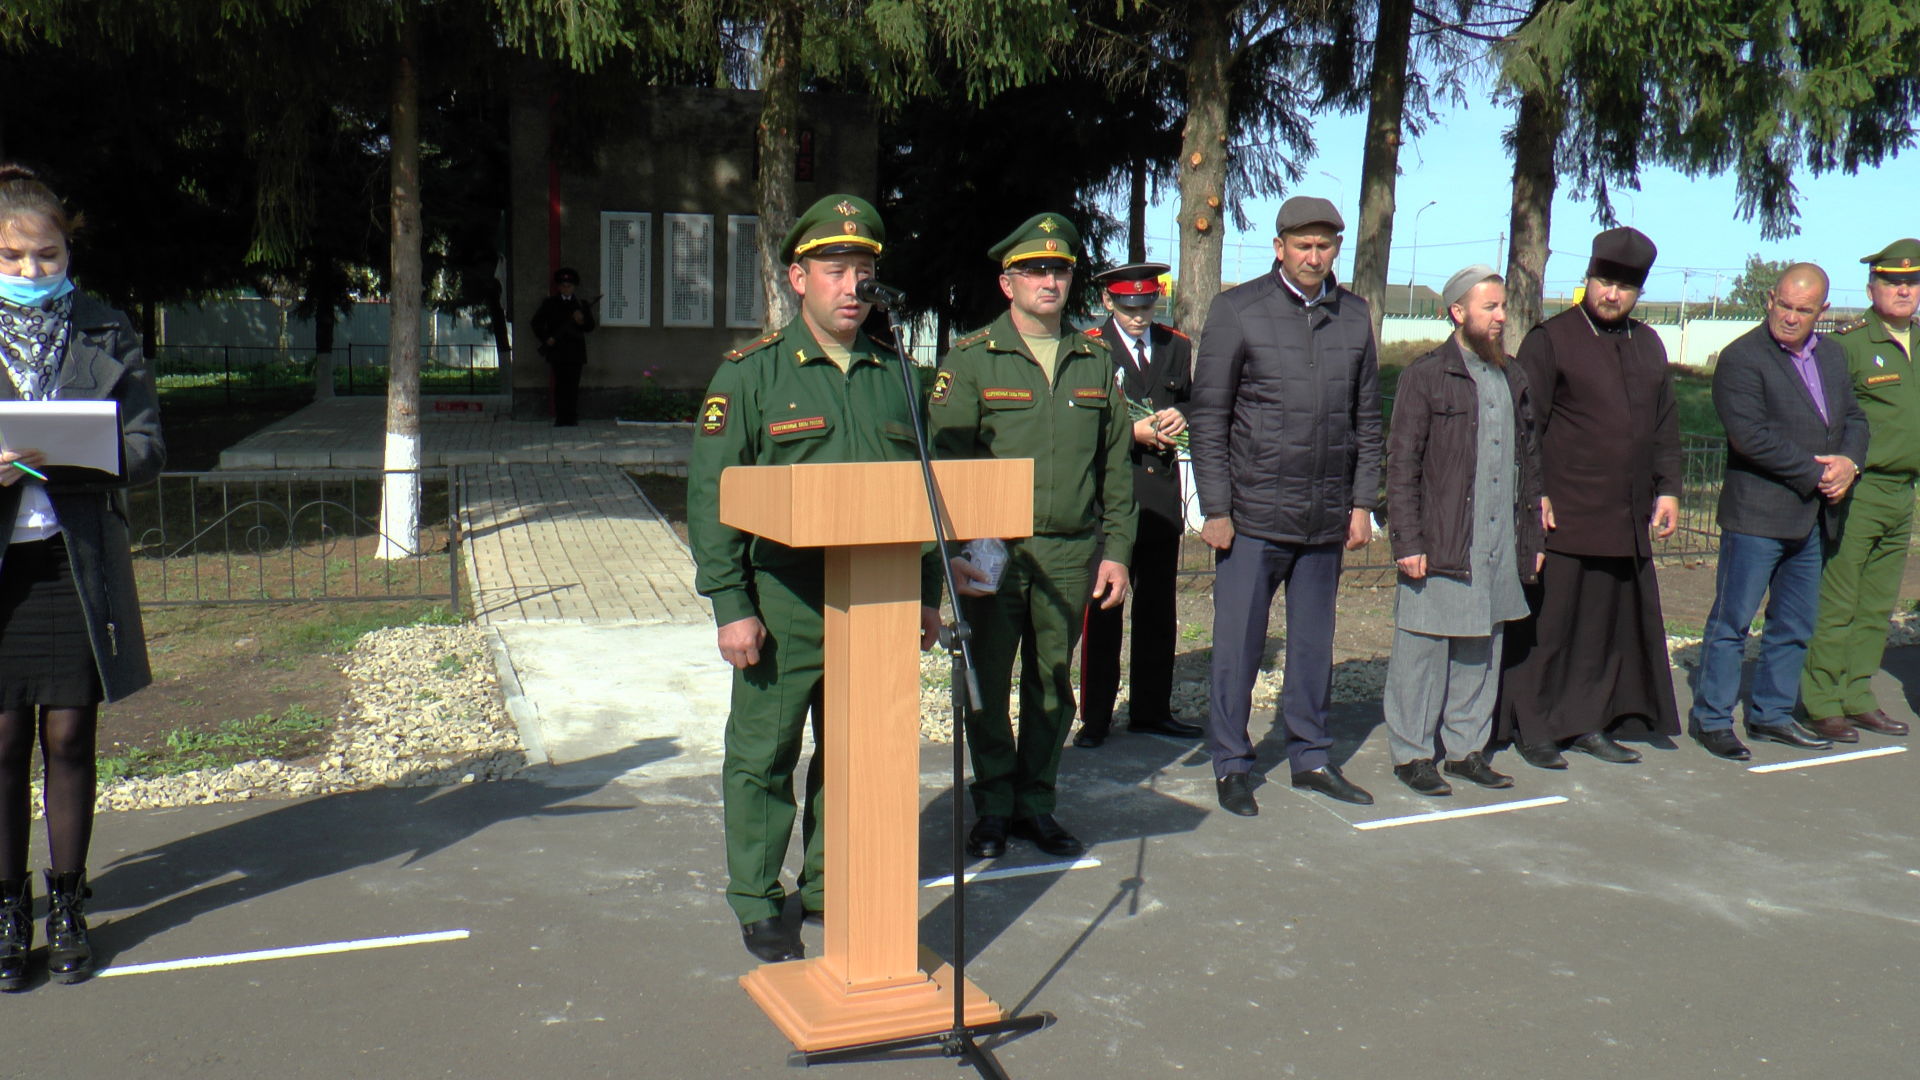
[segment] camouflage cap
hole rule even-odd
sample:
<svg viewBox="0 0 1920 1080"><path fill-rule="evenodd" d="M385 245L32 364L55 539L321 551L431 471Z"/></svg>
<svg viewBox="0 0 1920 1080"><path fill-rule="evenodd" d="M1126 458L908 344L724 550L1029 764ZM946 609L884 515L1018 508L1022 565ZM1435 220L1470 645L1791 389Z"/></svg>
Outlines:
<svg viewBox="0 0 1920 1080"><path fill-rule="evenodd" d="M803 256L821 256L853 253L880 254L885 242L885 227L878 213L870 203L856 195L832 194L820 199L799 216L784 240L781 253L784 262L791 263Z"/></svg>
<svg viewBox="0 0 1920 1080"><path fill-rule="evenodd" d="M1041 213L1029 219L989 250L988 255L1005 269L1017 263L1071 267L1076 263L1076 251L1080 243L1080 235L1076 227L1063 215L1052 213Z"/></svg>
<svg viewBox="0 0 1920 1080"><path fill-rule="evenodd" d="M1920 274L1920 239L1906 238L1894 242L1879 252L1864 258L1860 261L1868 266L1871 274L1900 276ZM1912 277L1904 280L1920 280Z"/></svg>

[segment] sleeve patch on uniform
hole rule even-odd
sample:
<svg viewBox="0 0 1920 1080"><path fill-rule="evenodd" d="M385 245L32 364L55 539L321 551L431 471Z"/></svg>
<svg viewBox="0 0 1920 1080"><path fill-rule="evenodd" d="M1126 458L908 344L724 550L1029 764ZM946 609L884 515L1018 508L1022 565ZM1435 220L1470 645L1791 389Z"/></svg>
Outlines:
<svg viewBox="0 0 1920 1080"><path fill-rule="evenodd" d="M724 432L727 426L730 407L730 395L723 393L716 393L706 396L701 409L700 430L703 435L718 435Z"/></svg>
<svg viewBox="0 0 1920 1080"><path fill-rule="evenodd" d="M794 419L770 422L768 426L769 433L776 436L789 434L804 431L825 429L827 425L823 415L810 418Z"/></svg>
<svg viewBox="0 0 1920 1080"><path fill-rule="evenodd" d="M1074 390L1074 398L1079 399L1097 399L1104 400L1108 395L1108 391L1100 386L1090 388L1079 388Z"/></svg>
<svg viewBox="0 0 1920 1080"><path fill-rule="evenodd" d="M953 372L944 369L937 372L935 377L930 396L931 404L944 404L949 396L953 380Z"/></svg>
<svg viewBox="0 0 1920 1080"><path fill-rule="evenodd" d="M982 393L983 400L992 401L1021 401L1030 402L1034 399L1032 390L1013 388L983 388Z"/></svg>
<svg viewBox="0 0 1920 1080"><path fill-rule="evenodd" d="M1865 384L1870 387L1892 382L1896 382L1900 381L1901 377L1898 373L1891 373L1875 376L1870 376L1865 379Z"/></svg>

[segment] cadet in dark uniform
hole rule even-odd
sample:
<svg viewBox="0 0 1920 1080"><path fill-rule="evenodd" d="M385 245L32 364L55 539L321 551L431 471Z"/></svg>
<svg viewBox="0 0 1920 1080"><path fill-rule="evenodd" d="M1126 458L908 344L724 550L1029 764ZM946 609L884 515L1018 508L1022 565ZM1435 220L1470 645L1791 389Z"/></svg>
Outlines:
<svg viewBox="0 0 1920 1080"><path fill-rule="evenodd" d="M1909 725L1881 711L1870 685L1871 676L1880 669L1889 615L1898 598L1912 531L1916 476L1920 474L1920 375L1913 362L1915 310L1920 297L1920 241L1909 237L1861 261L1869 266L1870 312L1835 335L1846 355L1853 391L1868 419L1869 437L1865 465L1841 511L1844 519L1838 548L1822 573L1818 613L1799 688L1810 728L1826 738L1847 742L1858 741L1857 728L1887 735L1908 735Z"/></svg>
<svg viewBox="0 0 1920 1080"><path fill-rule="evenodd" d="M1080 236L1063 215L1040 213L990 250L1011 308L987 328L958 340L944 359L930 396L929 427L937 452L944 458L1031 458L1035 461L1034 536L1008 540L1007 563L996 593L984 594L973 584L986 578L963 559L955 559L956 586L965 594L985 707L968 724L974 775L971 790L978 818L966 841L969 853L986 859L1003 855L1010 831L1058 857L1080 854L1085 847L1053 818L1058 759L1074 712L1071 660L1089 598L1110 609L1125 600L1136 515L1128 453L1132 431L1107 346L1099 337L1063 332L1062 317ZM1016 650L1022 657L1020 719L1017 741L1009 713L1011 670Z"/></svg>
<svg viewBox="0 0 1920 1080"><path fill-rule="evenodd" d="M553 409L555 426L577 426L580 385L586 361L585 337L598 326L591 304L574 295L579 279L578 271L563 266L554 273L555 293L542 301L529 323L538 343L538 350L551 366L553 379Z"/></svg>
<svg viewBox="0 0 1920 1080"><path fill-rule="evenodd" d="M794 549L719 523L718 477L725 466L915 460L913 424L902 390L898 358L859 331L871 307L855 299L856 285L870 277L884 241L883 223L867 201L832 194L805 211L785 239L782 252L801 310L784 328L726 356L703 399L689 472L688 521L697 567L696 589L713 602L720 652L735 669L722 778L728 870L727 899L740 921L748 951L767 963L801 957L801 943L781 922L785 896L779 877L796 810L792 779L809 713L819 745L823 656L823 554L817 549ZM805 858L796 885L804 907L811 914L823 906L822 836L818 829L822 764L816 760L806 776L807 808L801 825ZM924 583L922 648L929 646L938 627L938 564L929 559Z"/></svg>
<svg viewBox="0 0 1920 1080"><path fill-rule="evenodd" d="M1129 673L1129 730L1193 739L1205 734L1200 726L1175 719L1170 708L1176 625L1176 584L1184 525L1180 483L1176 468L1177 438L1187 427L1182 407L1190 395L1192 350L1188 336L1151 318L1161 295L1159 278L1171 268L1159 263L1136 263L1105 271L1093 279L1105 285L1102 300L1111 317L1089 333L1107 342L1113 355L1116 381L1127 399L1145 406L1153 414L1131 421L1134 494L1140 510L1130 570L1132 627ZM1089 605L1085 622L1081 672L1081 727L1073 743L1082 748L1098 748L1108 736L1118 690L1124 609Z"/></svg>

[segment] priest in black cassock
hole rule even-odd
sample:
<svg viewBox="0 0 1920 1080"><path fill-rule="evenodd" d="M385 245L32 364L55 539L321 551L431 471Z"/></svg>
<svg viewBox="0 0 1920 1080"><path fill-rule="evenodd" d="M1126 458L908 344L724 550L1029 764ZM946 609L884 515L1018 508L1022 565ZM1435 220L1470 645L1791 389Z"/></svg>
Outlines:
<svg viewBox="0 0 1920 1080"><path fill-rule="evenodd" d="M1513 741L1524 760L1541 768L1566 768L1562 750L1576 750L1616 764L1637 762L1641 755L1616 741L1615 735L1676 735L1680 733L1649 533L1664 539L1677 528L1682 473L1675 398L1664 346L1652 328L1630 317L1656 256L1654 243L1635 229L1622 227L1595 236L1582 302L1532 329L1517 354L1536 396L1545 493L1552 521L1539 585L1531 591L1533 618L1509 624L1496 737Z"/></svg>

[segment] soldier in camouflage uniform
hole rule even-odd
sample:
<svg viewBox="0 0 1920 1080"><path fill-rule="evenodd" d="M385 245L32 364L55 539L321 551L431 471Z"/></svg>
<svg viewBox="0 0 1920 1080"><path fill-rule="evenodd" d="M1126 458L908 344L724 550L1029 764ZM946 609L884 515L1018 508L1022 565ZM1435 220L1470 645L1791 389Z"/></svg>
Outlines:
<svg viewBox="0 0 1920 1080"><path fill-rule="evenodd" d="M1846 354L1854 392L1867 416L1870 432L1865 464L1843 508L1843 529L1838 548L1822 573L1817 617L1799 687L1809 727L1823 737L1843 742L1858 742L1858 729L1896 737L1908 734L1909 725L1880 710L1869 682L1880 668L1890 613L1898 598L1912 530L1916 477L1920 477L1920 373L1913 361L1915 307L1920 297L1920 239L1903 239L1862 260L1869 268L1869 313L1835 333Z"/></svg>
<svg viewBox="0 0 1920 1080"><path fill-rule="evenodd" d="M886 234L874 207L858 197L830 194L801 215L781 249L801 310L784 328L724 357L702 402L689 472L688 521L697 567L696 589L713 603L720 653L735 669L722 775L728 871L727 899L739 919L749 953L768 963L801 958L803 948L781 918L786 896L779 877L797 809L793 781L808 716L818 746L822 708L824 559L819 549L796 549L736 530L719 522L718 477L725 466L913 460L917 457L912 417L903 392L898 357L859 330L871 307L855 299L856 285L871 277ZM802 837L805 854L796 887L808 917L822 908L821 761L808 767ZM923 583L923 649L939 626L937 563L929 558Z"/></svg>
<svg viewBox="0 0 1920 1080"><path fill-rule="evenodd" d="M1026 838L1051 855L1074 856L1085 846L1054 819L1056 777L1064 738L1075 712L1071 663L1089 598L1109 609L1124 601L1137 516L1129 455L1132 427L1107 346L1096 337L1063 329L1062 316L1080 237L1064 215L1040 213L990 250L1011 309L988 327L957 341L942 362L929 400L930 437L943 458L1031 458L1035 461L1034 536L1007 541L1008 561L997 590L984 594L974 583L986 580L965 559L955 559L956 586L965 596L985 706L968 726L974 775L971 791L978 817L966 845L975 858L999 857L1010 834ZM1015 652L1022 655L1020 717L1017 739L1008 706Z"/></svg>

